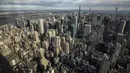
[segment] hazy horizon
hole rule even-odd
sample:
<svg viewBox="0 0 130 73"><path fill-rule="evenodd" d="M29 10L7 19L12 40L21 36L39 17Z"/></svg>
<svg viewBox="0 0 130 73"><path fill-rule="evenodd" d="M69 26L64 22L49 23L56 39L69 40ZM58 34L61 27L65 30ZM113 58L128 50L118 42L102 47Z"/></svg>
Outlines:
<svg viewBox="0 0 130 73"><path fill-rule="evenodd" d="M130 11L130 0L21 0L23 1L19 0L0 0L0 8L1 12L3 10L77 10L79 5L82 7L82 10L89 10L90 8L90 7L94 10L115 10L116 6L117 8L118 6L119 10L124 11Z"/></svg>

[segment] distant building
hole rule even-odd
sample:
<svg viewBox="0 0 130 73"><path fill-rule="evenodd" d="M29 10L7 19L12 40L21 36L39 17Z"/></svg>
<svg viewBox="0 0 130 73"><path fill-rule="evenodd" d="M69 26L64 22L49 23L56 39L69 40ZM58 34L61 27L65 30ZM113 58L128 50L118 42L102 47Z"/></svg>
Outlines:
<svg viewBox="0 0 130 73"><path fill-rule="evenodd" d="M86 24L84 28L84 36L88 36L91 32L91 25L90 24Z"/></svg>
<svg viewBox="0 0 130 73"><path fill-rule="evenodd" d="M96 26L98 22L97 20L97 16L95 15L93 15L92 20L92 26Z"/></svg>

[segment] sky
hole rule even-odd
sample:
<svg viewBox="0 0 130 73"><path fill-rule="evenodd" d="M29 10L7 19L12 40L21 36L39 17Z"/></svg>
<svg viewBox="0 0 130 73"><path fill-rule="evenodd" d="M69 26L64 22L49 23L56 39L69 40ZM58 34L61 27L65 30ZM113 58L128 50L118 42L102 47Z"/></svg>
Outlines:
<svg viewBox="0 0 130 73"><path fill-rule="evenodd" d="M63 10L73 10L78 9L79 4L80 5L83 11L84 10L90 9L90 7L94 10L115 10L116 7L119 7L119 10L130 10L130 0L0 0L0 10L58 10L56 9Z"/></svg>

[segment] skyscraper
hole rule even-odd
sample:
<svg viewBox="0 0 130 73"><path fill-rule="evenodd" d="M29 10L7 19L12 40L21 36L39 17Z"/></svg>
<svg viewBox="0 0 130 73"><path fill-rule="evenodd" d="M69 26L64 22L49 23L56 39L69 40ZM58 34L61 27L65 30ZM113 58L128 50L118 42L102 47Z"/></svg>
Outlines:
<svg viewBox="0 0 130 73"><path fill-rule="evenodd" d="M39 24L39 31L42 35L44 32L44 28L43 23L43 19L39 19L40 24L39 22L38 26Z"/></svg>
<svg viewBox="0 0 130 73"><path fill-rule="evenodd" d="M80 24L80 18L81 6L79 6L79 10L78 17L78 21Z"/></svg>
<svg viewBox="0 0 130 73"><path fill-rule="evenodd" d="M126 21L124 20L122 21L121 22L119 26L118 33L120 33L124 34L124 32L126 25Z"/></svg>
<svg viewBox="0 0 130 73"><path fill-rule="evenodd" d="M90 34L91 30L91 25L87 24L86 26L85 24L84 32L84 36L88 36Z"/></svg>

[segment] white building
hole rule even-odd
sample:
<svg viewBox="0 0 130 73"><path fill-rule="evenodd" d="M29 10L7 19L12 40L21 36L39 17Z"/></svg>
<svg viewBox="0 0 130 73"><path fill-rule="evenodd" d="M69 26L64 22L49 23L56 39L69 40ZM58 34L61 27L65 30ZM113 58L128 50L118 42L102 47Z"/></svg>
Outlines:
<svg viewBox="0 0 130 73"><path fill-rule="evenodd" d="M39 25L38 23L39 27L39 30L42 35L44 32L44 30L43 19L39 19Z"/></svg>

